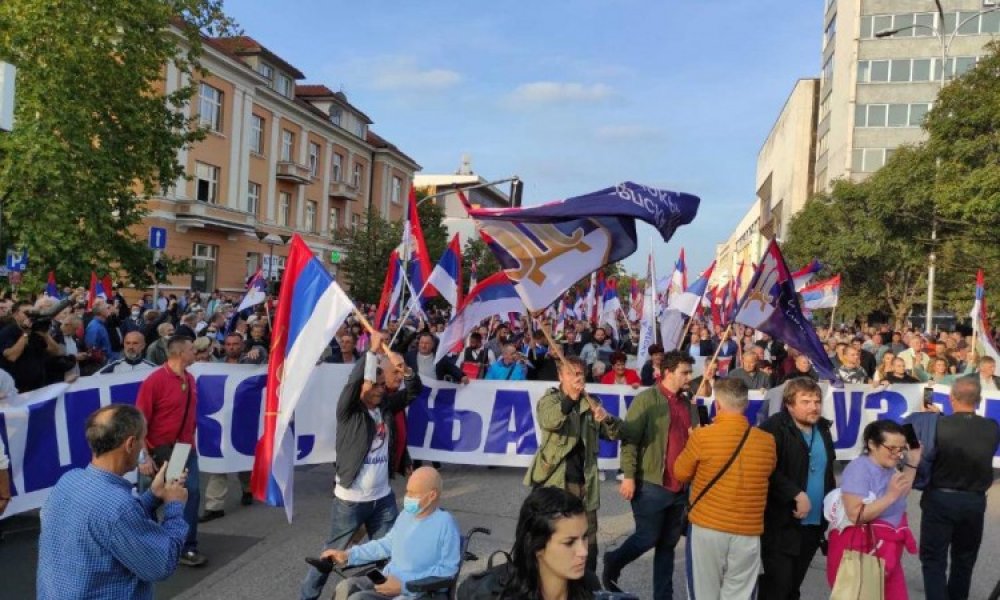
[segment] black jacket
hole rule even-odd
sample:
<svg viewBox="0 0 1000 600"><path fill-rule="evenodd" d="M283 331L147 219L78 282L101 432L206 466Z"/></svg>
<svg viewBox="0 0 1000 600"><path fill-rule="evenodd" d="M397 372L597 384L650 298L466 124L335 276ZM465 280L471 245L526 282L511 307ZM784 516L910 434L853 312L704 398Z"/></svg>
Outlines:
<svg viewBox="0 0 1000 600"><path fill-rule="evenodd" d="M772 434L776 442L777 465L770 479L764 519L764 531L761 541L763 554L777 554L796 555L801 546L799 537L800 521L793 516L796 495L806 490L809 471L809 452L802 434L787 411L783 409L771 416L761 425L761 429ZM833 470L836 457L830 430L831 421L821 418L816 427L821 436L822 442L827 454L826 471L824 475L824 496L836 487ZM824 528L828 523L821 516L821 524Z"/></svg>
<svg viewBox="0 0 1000 600"><path fill-rule="evenodd" d="M364 376L365 364L368 358L367 352L357 363L351 373L338 401L337 416L336 455L336 472L341 486L348 488L352 485L363 464L375 434L375 423L361 399L361 392ZM386 393L379 407L387 434L390 461L396 456L395 446L396 442L394 419L394 413L405 409L421 392L422 386L419 376L414 369L412 377L404 378L403 387L392 393ZM387 465L391 479L395 470L394 465Z"/></svg>

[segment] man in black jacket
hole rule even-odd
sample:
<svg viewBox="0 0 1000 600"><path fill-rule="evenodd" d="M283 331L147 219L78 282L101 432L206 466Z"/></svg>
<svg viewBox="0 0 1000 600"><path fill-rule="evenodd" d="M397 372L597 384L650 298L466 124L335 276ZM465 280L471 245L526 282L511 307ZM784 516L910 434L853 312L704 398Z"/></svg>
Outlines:
<svg viewBox="0 0 1000 600"><path fill-rule="evenodd" d="M803 580L822 539L827 525L822 513L824 496L836 486L833 473L835 454L828 420L821 417L822 390L815 381L805 376L787 381L783 393L783 410L771 416L760 427L774 436L777 453L777 465L770 479L761 548L764 572L759 581L758 598L762 600L798 600Z"/></svg>
<svg viewBox="0 0 1000 600"><path fill-rule="evenodd" d="M345 549L357 529L363 524L372 539L380 538L390 530L398 513L395 497L389 483L396 469L394 463L401 459L402 453L398 451L394 419L394 413L404 409L419 395L422 386L418 373L406 366L400 354L392 352L384 353L384 336L378 332L371 334L371 350L357 363L340 395L337 411L336 461L336 479L330 533L322 549ZM300 598L312 600L319 597L329 576L312 567L300 588ZM384 375L380 363L387 369L393 369L403 376L403 385L397 392L387 393Z"/></svg>

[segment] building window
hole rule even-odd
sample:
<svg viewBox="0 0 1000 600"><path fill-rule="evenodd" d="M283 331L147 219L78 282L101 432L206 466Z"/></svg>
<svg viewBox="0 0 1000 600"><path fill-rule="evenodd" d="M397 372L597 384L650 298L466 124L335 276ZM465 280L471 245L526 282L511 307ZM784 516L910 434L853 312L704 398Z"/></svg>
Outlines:
<svg viewBox="0 0 1000 600"><path fill-rule="evenodd" d="M196 198L200 201L214 204L218 203L218 197L217 195L220 170L219 167L200 162L196 162Z"/></svg>
<svg viewBox="0 0 1000 600"><path fill-rule="evenodd" d="M295 135L292 131L282 129L281 161L288 162L292 162Z"/></svg>
<svg viewBox="0 0 1000 600"><path fill-rule="evenodd" d="M343 112L341 108L336 106L331 106L329 113L331 123L340 127L342 123Z"/></svg>
<svg viewBox="0 0 1000 600"><path fill-rule="evenodd" d="M865 60L858 62L857 83L899 83L937 81L941 79L941 58L920 58L919 59ZM948 59L945 65L946 78L950 78L964 74L976 66L978 58L970 56L963 56Z"/></svg>
<svg viewBox="0 0 1000 600"><path fill-rule="evenodd" d="M199 124L204 127L216 132L222 132L222 120L223 92L205 83L200 83L200 90L199 113Z"/></svg>
<svg viewBox="0 0 1000 600"><path fill-rule="evenodd" d="M308 157L310 173L312 177L317 177L318 173L318 168L320 156L320 148L318 144L310 142L308 149L309 153Z"/></svg>
<svg viewBox="0 0 1000 600"><path fill-rule="evenodd" d="M276 91L282 95L291 98L292 96L292 87L291 80L288 76L278 73L276 81Z"/></svg>
<svg viewBox="0 0 1000 600"><path fill-rule="evenodd" d="M366 135L366 126L364 122L356 118L354 131L357 136L362 139L365 139Z"/></svg>
<svg viewBox="0 0 1000 600"><path fill-rule="evenodd" d="M355 213L351 215L351 227L353 231L357 231L360 226L360 215Z"/></svg>
<svg viewBox="0 0 1000 600"><path fill-rule="evenodd" d="M353 187L360 189L360 186L362 174L362 165L356 163L353 165L352 184Z"/></svg>
<svg viewBox="0 0 1000 600"><path fill-rule="evenodd" d="M248 192L246 210L247 212L256 216L258 213L259 207L261 186L258 184L251 181L248 184Z"/></svg>
<svg viewBox="0 0 1000 600"><path fill-rule="evenodd" d="M855 148L852 153L852 170L856 173L871 173L876 171L881 168L892 154L892 149L878 148Z"/></svg>
<svg viewBox="0 0 1000 600"><path fill-rule="evenodd" d="M251 126L250 147L251 151L257 154L263 155L264 149L263 151L265 119L255 114L251 118Z"/></svg>
<svg viewBox="0 0 1000 600"><path fill-rule="evenodd" d="M401 204L402 180L398 177L392 177L391 198L391 202L394 204Z"/></svg>
<svg viewBox="0 0 1000 600"><path fill-rule="evenodd" d="M254 276L258 269L262 267L261 260L261 253L249 252L246 255L246 278L248 279Z"/></svg>
<svg viewBox="0 0 1000 600"><path fill-rule="evenodd" d="M273 87L273 79L274 71L272 67L268 64L263 62L259 62L257 70L259 74L265 78L268 83L268 87Z"/></svg>
<svg viewBox="0 0 1000 600"><path fill-rule="evenodd" d="M218 253L218 246L196 243L193 248L192 261L192 271L191 290L204 293L213 291L216 287L216 265Z"/></svg>
<svg viewBox="0 0 1000 600"><path fill-rule="evenodd" d="M305 209L305 219L304 228L307 233L316 233L316 225L317 203L314 201L307 201Z"/></svg>
<svg viewBox="0 0 1000 600"><path fill-rule="evenodd" d="M291 221L291 194L287 192L279 192L279 202L277 220L277 224L280 226L288 227Z"/></svg>
<svg viewBox="0 0 1000 600"><path fill-rule="evenodd" d="M337 153L333 153L332 158L332 179L334 182L338 182L342 181L342 167L343 157Z"/></svg>
<svg viewBox="0 0 1000 600"><path fill-rule="evenodd" d="M335 232L340 229L341 225L340 220L340 213L339 208L335 207L331 207L329 213L329 228L331 232Z"/></svg>

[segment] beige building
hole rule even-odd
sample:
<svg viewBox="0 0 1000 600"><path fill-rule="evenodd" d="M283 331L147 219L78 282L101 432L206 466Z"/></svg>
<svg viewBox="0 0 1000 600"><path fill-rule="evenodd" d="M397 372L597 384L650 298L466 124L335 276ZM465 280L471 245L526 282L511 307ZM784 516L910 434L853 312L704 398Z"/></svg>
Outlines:
<svg viewBox="0 0 1000 600"><path fill-rule="evenodd" d="M740 293L747 288L752 273L751 269L752 265L758 262L766 246L767 240L761 233L760 228L761 204L759 201L752 204L728 239L723 243L716 246L716 266L712 276L711 285L721 285L727 283L739 274L741 264L745 265L742 274Z"/></svg>
<svg viewBox="0 0 1000 600"><path fill-rule="evenodd" d="M192 259L193 275L172 277L161 290L178 293L184 290L243 292L245 279L262 266L274 281L280 277L287 249L283 241L298 232L331 272L337 271L333 231L360 225L369 207L392 221L403 217L407 193L419 164L369 129L373 120L349 102L346 96L321 85L298 85L304 74L250 37L206 39L203 63L207 73L195 75L196 95L184 110L209 131L205 139L178 156L190 179L180 178L170 189L149 199L150 215L136 233L143 236L150 225L167 228L167 256ZM171 63L166 69L162 90L168 93L187 83ZM274 265L267 259L273 251Z"/></svg>
<svg viewBox="0 0 1000 600"><path fill-rule="evenodd" d="M779 241L787 238L787 228L792 216L802 209L812 193L815 139L819 84L818 79L800 79L795 85L758 155L756 173L756 194L762 219L760 230L765 237L777 237Z"/></svg>
<svg viewBox="0 0 1000 600"><path fill-rule="evenodd" d="M815 191L828 190L834 180L845 178L860 180L880 168L896 147L925 139L920 124L934 101L940 88L942 75L947 79L973 68L984 51L982 47L1000 32L1000 8L994 0L940 0L945 14L943 22L933 0L826 0L816 148ZM942 44L937 32L942 32L950 42L947 61L942 60ZM875 37L879 32L896 32L886 37Z"/></svg>
<svg viewBox="0 0 1000 600"><path fill-rule="evenodd" d="M502 208L511 206L510 196L494 186L486 186L473 189L468 188L485 184L490 181L473 172L470 157L464 156L461 166L455 174L420 174L414 176L414 187L430 195L439 194L443 195L429 201L442 204L444 208L444 223L448 230L449 238L458 232L463 248L470 239L478 238L474 221L470 219L459 197L458 190L462 190L469 203L476 207Z"/></svg>

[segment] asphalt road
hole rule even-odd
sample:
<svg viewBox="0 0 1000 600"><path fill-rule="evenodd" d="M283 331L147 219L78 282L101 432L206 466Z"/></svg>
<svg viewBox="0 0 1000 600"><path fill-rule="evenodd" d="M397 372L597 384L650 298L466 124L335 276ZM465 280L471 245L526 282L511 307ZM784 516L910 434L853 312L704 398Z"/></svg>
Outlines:
<svg viewBox="0 0 1000 600"><path fill-rule="evenodd" d="M190 600L297 598L298 587L307 570L303 557L317 554L328 529L333 470L329 464L299 469L295 482L296 517L289 526L282 510L259 505L240 507L238 483L232 476L226 517L200 526L201 546L210 563L202 569L181 568L168 580L157 586L157 597ZM527 489L520 483L524 470L445 465L442 470L445 481L443 506L455 515L463 531L475 526L490 527L493 535L474 539L471 550L481 557L478 563L465 563L463 573L480 570L491 551L511 548L518 509ZM33 598L37 532L33 530L31 516L6 520L0 528L9 532L0 546L0 598ZM985 537L976 569L971 599L985 599L1000 576L1000 503L993 499L989 504ZM602 483L602 508L599 514L601 552L620 544L635 527L629 507L617 494L617 482L610 480ZM620 585L643 598L651 598L652 560L651 551L624 571ZM825 577L825 558L818 555L805 583L802 598L827 598L829 593ZM917 556L906 555L904 561L911 599L924 598ZM684 598L683 538L676 551L675 597ZM911 494L909 517L919 537L919 492ZM402 480L395 480L397 496L402 496ZM331 580L323 597L332 596L333 584ZM991 495L996 496L999 482Z"/></svg>

